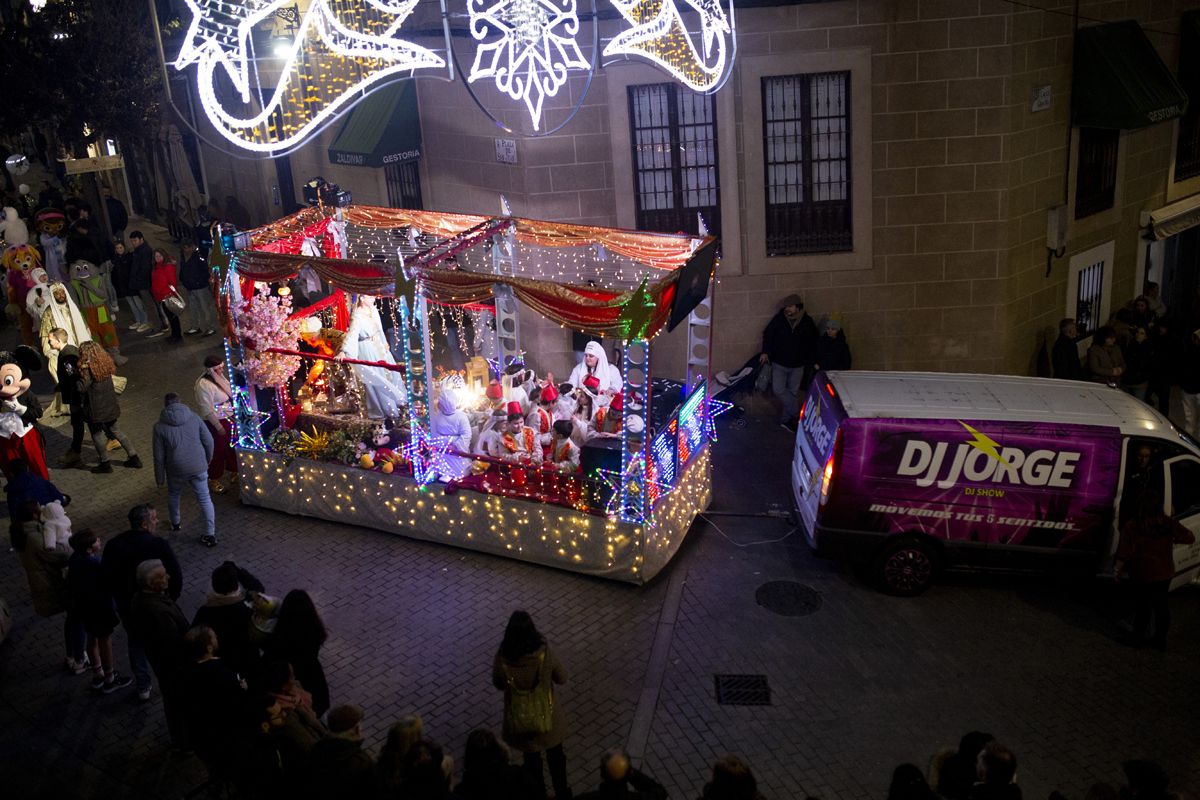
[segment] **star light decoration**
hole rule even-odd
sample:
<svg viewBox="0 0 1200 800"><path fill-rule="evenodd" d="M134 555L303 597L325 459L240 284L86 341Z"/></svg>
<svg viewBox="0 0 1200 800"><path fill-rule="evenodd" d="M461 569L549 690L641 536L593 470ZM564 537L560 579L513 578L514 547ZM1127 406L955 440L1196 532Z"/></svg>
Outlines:
<svg viewBox="0 0 1200 800"><path fill-rule="evenodd" d="M618 318L622 332L622 336L625 342L644 338L647 331L652 321L656 306L649 294L646 287L648 279L644 277L637 288L631 292L629 298L622 307Z"/></svg>
<svg viewBox="0 0 1200 800"><path fill-rule="evenodd" d="M233 404L238 448L243 449L267 450L262 434L261 429L270 418L271 414L256 410L251 403L246 389L238 386L233 386Z"/></svg>
<svg viewBox="0 0 1200 800"><path fill-rule="evenodd" d="M592 474L610 489L611 493L604 512L610 518L620 515L623 521L640 525L646 522L645 502L640 489L636 494L636 507L621 508L622 486L633 479L641 477L647 494L653 495L656 503L674 491L675 487L649 478L645 473L642 458L633 460L623 474L619 470L595 469ZM651 487L657 490L656 494L650 491Z"/></svg>
<svg viewBox="0 0 1200 800"><path fill-rule="evenodd" d="M251 64L254 60L252 29L293 0L185 0L192 17L180 53L173 65L180 71L196 64L201 106L219 134L240 147L261 152L277 151L297 145L329 119L389 77L424 69L446 67L445 59L429 49L397 37L419 0L312 0L301 20L292 46L283 57L277 85L255 114L250 81ZM224 70L247 108L230 112L216 95L217 69Z"/></svg>
<svg viewBox="0 0 1200 800"><path fill-rule="evenodd" d="M447 461L447 451L453 440L451 437L434 437L421 425L413 421L410 426L410 440L403 448L405 457L412 463L413 478L420 486L424 486L436 480L440 473L450 473Z"/></svg>
<svg viewBox="0 0 1200 800"><path fill-rule="evenodd" d="M468 0L471 34L478 43L474 61L467 79L469 83L492 77L497 88L515 100L522 100L527 108L535 131L540 129L545 98L555 96L566 81L570 69L590 69L590 62L582 53L575 38L580 29L576 0Z"/></svg>
<svg viewBox="0 0 1200 800"><path fill-rule="evenodd" d="M701 45L699 49L684 24L680 9L675 0L612 0L613 6L632 26L614 37L604 49L602 55L607 58L624 55L643 57L658 64L687 86L697 92L708 92L717 89L724 79L735 32L732 0L727 13L718 0L685 0L686 9L699 15Z"/></svg>

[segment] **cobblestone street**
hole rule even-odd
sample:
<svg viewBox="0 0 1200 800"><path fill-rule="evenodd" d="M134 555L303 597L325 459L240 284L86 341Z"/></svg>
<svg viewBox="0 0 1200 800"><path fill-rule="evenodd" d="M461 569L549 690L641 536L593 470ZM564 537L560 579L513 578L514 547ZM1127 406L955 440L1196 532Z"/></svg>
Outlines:
<svg viewBox="0 0 1200 800"><path fill-rule="evenodd" d="M988 730L1017 753L1026 798L1044 798L1053 788L1078 799L1095 780L1118 782L1123 758L1151 757L1167 766L1177 790L1200 786L1200 759L1193 734L1200 703L1192 682L1200 669L1200 591L1176 592L1171 649L1163 654L1119 645L1110 602L1102 589L1041 579L951 576L918 599L891 598L861 584L848 567L815 557L784 520L766 516L714 516L695 525L678 557L650 586L633 587L356 528L247 508L227 494L216 499L221 543L214 551L201 547L195 505L184 499L184 530L169 536L185 572L181 607L190 616L205 598L210 570L228 557L254 572L276 596L299 587L311 591L331 633L323 654L333 702L363 705L369 746L377 752L388 726L403 714L419 712L428 734L460 759L467 732L478 726L500 727L502 700L489 681L492 658L511 609L528 608L571 674L559 696L571 720L566 749L576 792L593 786L600 753L622 744L678 798L698 798L713 758L730 751L748 757L765 798L881 799L896 763L921 764L970 729ZM181 797L204 780L198 760L170 757L160 701L137 705L132 691L96 698L88 692L87 679L62 672L62 620L35 617L17 557L7 547L0 561L0 591L12 607L16 627L0 651L0 782L6 798ZM215 337L178 346L139 337L126 343L128 390L121 398L123 425L148 467L96 476L85 470L53 470L52 479L74 499L69 511L77 529L89 525L108 537L122 531L129 506L153 499L165 521L165 491L154 488L149 435L166 390L188 398L203 355L219 346ZM764 513L772 503L786 508L790 440L765 406L751 404L744 419L722 421L715 459L715 512ZM809 616L779 616L756 604L756 589L772 579L797 581L819 592L820 607ZM727 706L714 699L714 674L765 674L771 689L770 706ZM69 428L64 417L47 430L50 463L64 451ZM119 669L127 670L123 632L114 640Z"/></svg>

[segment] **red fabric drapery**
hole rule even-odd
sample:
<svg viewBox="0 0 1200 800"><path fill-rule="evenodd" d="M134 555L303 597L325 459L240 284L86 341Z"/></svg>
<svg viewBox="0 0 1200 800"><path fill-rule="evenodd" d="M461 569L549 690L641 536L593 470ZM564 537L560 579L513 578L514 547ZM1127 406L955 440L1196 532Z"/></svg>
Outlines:
<svg viewBox="0 0 1200 800"><path fill-rule="evenodd" d="M349 323L349 315L345 298L345 293L338 288L329 296L312 305L294 312L289 316L289 320L302 319L309 317L327 308L333 307L334 327L341 331L347 331Z"/></svg>

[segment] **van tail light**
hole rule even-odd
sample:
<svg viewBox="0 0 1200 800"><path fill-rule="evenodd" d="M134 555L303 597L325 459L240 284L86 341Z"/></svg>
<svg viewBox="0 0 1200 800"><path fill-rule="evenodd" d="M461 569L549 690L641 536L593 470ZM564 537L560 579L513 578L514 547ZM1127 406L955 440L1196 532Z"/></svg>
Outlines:
<svg viewBox="0 0 1200 800"><path fill-rule="evenodd" d="M799 420L802 421L804 420L805 414L809 400L810 399L806 396L800 407L799 414Z"/></svg>
<svg viewBox="0 0 1200 800"><path fill-rule="evenodd" d="M821 480L819 505L822 509L828 501L836 469L837 461L840 455L842 439L842 432L840 427L835 435L835 440L829 456L824 465Z"/></svg>

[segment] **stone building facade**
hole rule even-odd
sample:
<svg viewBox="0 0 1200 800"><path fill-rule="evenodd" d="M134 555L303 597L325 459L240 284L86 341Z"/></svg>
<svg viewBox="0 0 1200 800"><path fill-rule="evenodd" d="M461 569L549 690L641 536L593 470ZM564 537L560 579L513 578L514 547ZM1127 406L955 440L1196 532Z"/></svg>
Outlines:
<svg viewBox="0 0 1200 800"><path fill-rule="evenodd" d="M1134 19L1172 72L1180 61L1184 13L1200 3L1139 0L834 0L737 9L737 59L734 72L712 103L722 256L716 295L715 368L732 368L757 351L761 330L785 294L800 292L812 316L839 315L850 340L856 367L1029 374L1037 369L1039 347L1063 316L1074 316L1082 301L1100 322L1138 292L1146 273L1157 276L1168 248L1143 240L1147 213L1200 189L1193 181L1174 181L1175 150L1181 122L1171 119L1118 133L1106 163L1112 207L1076 217L1077 189L1096 164L1079 165L1081 130L1071 127L1076 28ZM423 153L418 170L424 208L497 214L502 193L518 216L637 228L636 151L631 130L631 87L670 83L669 76L645 63L627 62L599 68L593 78L573 77L557 98L548 99L544 129L560 124L586 89L582 105L571 121L549 136L528 137L500 132L474 105L460 81L418 80ZM830 251L768 255L769 159L767 85L773 77L844 75L842 122L848 132L848 149L837 158L848 241ZM316 174L353 191L356 203L389 204L384 170L331 164L327 152L335 126L289 158L296 185ZM271 162L239 162L208 156L209 191L215 197L236 192L261 219L281 213L267 188L278 177ZM523 108L476 83L483 103L513 128L527 125ZM1066 205L1066 248L1047 260L1047 211ZM526 350L570 351L567 332L531 327ZM665 341L658 364L672 372L682 371L683 343ZM516 163L499 163L497 137L516 140ZM615 33L617 21L601 22L601 41ZM1176 263L1174 269L1195 271L1194 264Z"/></svg>

